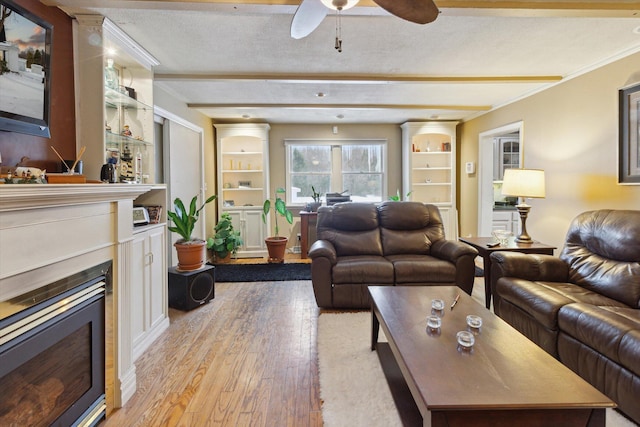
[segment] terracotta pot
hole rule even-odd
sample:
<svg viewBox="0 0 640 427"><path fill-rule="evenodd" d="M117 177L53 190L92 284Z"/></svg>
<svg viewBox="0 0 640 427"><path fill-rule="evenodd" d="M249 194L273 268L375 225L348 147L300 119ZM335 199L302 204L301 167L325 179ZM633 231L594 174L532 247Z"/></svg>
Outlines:
<svg viewBox="0 0 640 427"><path fill-rule="evenodd" d="M265 238L265 242L267 246L269 256L268 261L270 263L284 263L284 256L288 240L288 238L284 237L276 236Z"/></svg>
<svg viewBox="0 0 640 427"><path fill-rule="evenodd" d="M225 264L230 262L232 254L229 252L226 257L222 258L217 255L216 253L214 256L214 263L217 264Z"/></svg>
<svg viewBox="0 0 640 427"><path fill-rule="evenodd" d="M206 261L207 254L206 251L206 242L202 239L197 241L192 241L186 244L176 242L174 245L177 251L178 261L178 269L182 271L189 271L196 270L202 267Z"/></svg>

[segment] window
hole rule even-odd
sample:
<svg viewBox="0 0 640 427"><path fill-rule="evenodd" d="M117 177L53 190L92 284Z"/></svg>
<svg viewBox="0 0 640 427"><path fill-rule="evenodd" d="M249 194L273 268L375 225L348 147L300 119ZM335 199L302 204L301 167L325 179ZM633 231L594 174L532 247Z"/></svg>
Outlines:
<svg viewBox="0 0 640 427"><path fill-rule="evenodd" d="M326 141L314 141L289 140L285 141L287 148L287 203L302 205L313 201L312 196L312 188L323 196L328 192L347 192L353 201L372 202L381 202L385 196L386 180L386 140Z"/></svg>

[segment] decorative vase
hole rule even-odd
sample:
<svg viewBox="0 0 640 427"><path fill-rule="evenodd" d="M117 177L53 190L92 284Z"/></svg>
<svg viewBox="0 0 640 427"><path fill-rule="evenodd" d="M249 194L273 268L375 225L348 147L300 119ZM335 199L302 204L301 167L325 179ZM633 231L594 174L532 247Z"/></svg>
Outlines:
<svg viewBox="0 0 640 427"><path fill-rule="evenodd" d="M264 239L267 246L269 256L268 261L270 263L284 263L284 256L286 248L288 241L288 237L274 236Z"/></svg>
<svg viewBox="0 0 640 427"><path fill-rule="evenodd" d="M191 271L199 269L203 266L206 260L206 242L203 240L198 240L194 241L191 241L187 243L180 243L176 242L174 245L177 251L178 261L178 270L183 271Z"/></svg>
<svg viewBox="0 0 640 427"><path fill-rule="evenodd" d="M316 212L321 205L323 203L319 202L311 202L306 205L306 211L309 212Z"/></svg>

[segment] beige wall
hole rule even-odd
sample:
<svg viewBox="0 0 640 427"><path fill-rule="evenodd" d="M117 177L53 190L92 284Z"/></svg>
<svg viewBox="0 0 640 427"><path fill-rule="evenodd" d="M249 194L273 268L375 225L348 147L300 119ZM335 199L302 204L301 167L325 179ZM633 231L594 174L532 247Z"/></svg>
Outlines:
<svg viewBox="0 0 640 427"><path fill-rule="evenodd" d="M338 133L334 135L331 130L333 125L325 124L320 125L306 124L302 125L290 124L271 124L271 129L269 134L270 194L274 193L275 188L285 186L285 151L284 140L297 138L304 139L314 138L321 139L365 139L370 138L387 139L388 143L387 149L388 157L387 170L388 174L387 189L389 195L395 195L398 189L402 191L401 158L401 128L397 125L378 125L364 124L356 125L338 124ZM300 231L297 217L293 226L286 225L289 234L280 233L290 238L290 246L295 246L296 236ZM279 221L281 231L285 229Z"/></svg>
<svg viewBox="0 0 640 427"><path fill-rule="evenodd" d="M478 162L478 135L483 132L522 120L524 143L524 167L545 169L546 178L546 199L532 199L528 202L532 207L527 224L528 233L535 239L561 248L570 222L580 212L596 209L640 209L640 185L617 185L618 139L618 90L640 80L640 52L626 58L558 85L550 89L504 107L463 124L458 128L459 144L459 165L469 161ZM459 172L459 193L460 231L462 236L477 235L478 219L478 174L469 175Z"/></svg>
<svg viewBox="0 0 640 427"><path fill-rule="evenodd" d="M217 193L215 174L215 154L214 133L211 119L193 109L188 108L187 105L156 85L154 87L154 104L197 126L201 127L204 131L204 162L206 193L207 197ZM207 237L213 233L213 228L217 221L215 203L210 203L205 209L205 228ZM171 205L171 201L167 202Z"/></svg>

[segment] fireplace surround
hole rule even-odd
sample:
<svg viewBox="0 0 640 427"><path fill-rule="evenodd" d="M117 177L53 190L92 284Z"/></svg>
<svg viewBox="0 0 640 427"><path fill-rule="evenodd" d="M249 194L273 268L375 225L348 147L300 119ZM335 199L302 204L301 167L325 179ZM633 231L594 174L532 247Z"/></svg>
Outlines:
<svg viewBox="0 0 640 427"><path fill-rule="evenodd" d="M0 302L0 390L7 391L0 394L0 425L63 426L71 425L86 426L96 425L106 414L105 379L105 295L110 286L110 261L6 301Z"/></svg>
<svg viewBox="0 0 640 427"><path fill-rule="evenodd" d="M0 319L15 315L6 313L7 302L77 275L82 276L96 267L111 263L110 276L110 290L97 306L102 305L102 319L107 338L100 356L107 361L104 379L106 394L106 413L124 404L136 392L136 376L133 351L134 345L132 317L139 307L134 307L134 273L136 269L133 259L134 248L133 205L156 191L154 204L163 206L167 188L163 186L115 184L42 184L27 185L0 185L0 298ZM90 322L91 326L75 328L86 330L69 339L87 342L87 332L100 327L97 319ZM48 382L55 389L61 388L54 382ZM43 334L36 341L44 341Z"/></svg>

